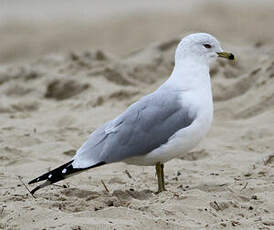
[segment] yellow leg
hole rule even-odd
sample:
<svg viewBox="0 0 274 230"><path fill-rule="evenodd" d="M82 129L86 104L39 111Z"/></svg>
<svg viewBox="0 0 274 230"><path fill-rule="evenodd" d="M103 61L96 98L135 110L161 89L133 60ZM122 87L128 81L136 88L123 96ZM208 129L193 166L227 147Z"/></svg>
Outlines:
<svg viewBox="0 0 274 230"><path fill-rule="evenodd" d="M164 164L158 162L157 164L156 162L156 173L158 181L158 192L156 193L159 193L167 190L165 189L164 176Z"/></svg>

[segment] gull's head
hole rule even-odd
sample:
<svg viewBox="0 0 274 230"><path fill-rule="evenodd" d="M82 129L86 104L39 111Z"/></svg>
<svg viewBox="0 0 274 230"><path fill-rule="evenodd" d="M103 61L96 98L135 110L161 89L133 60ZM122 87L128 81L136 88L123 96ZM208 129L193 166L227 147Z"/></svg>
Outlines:
<svg viewBox="0 0 274 230"><path fill-rule="evenodd" d="M219 42L215 37L209 34L205 33L194 33L196 34L191 34L183 38L179 44L176 50L175 59L175 63L179 63L182 61L186 61L187 59L192 60L196 62L199 62L209 64L213 62L219 57L227 58L228 59L233 60L235 59L233 54L232 53L228 53L223 51Z"/></svg>

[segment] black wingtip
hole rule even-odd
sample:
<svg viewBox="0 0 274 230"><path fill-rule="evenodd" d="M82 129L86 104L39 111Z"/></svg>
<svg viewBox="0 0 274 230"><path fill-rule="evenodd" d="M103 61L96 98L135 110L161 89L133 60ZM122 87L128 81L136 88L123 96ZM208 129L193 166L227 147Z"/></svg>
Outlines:
<svg viewBox="0 0 274 230"><path fill-rule="evenodd" d="M28 184L32 184L40 181L37 179L40 177L37 178L32 180L28 182Z"/></svg>
<svg viewBox="0 0 274 230"><path fill-rule="evenodd" d="M51 184L52 184L52 182L48 180L47 181L40 185L36 187L32 190L30 192L32 195L38 190Z"/></svg>
<svg viewBox="0 0 274 230"><path fill-rule="evenodd" d="M72 164L73 160L70 160L72 161L65 163L67 164L62 165L57 168L38 177L28 182L28 184L31 184L46 180L44 183L36 187L32 190L30 192L32 195L38 190L44 187L57 182L65 179L68 177L80 172L88 169L97 167L105 164L105 162L100 162L87 168L73 168Z"/></svg>
<svg viewBox="0 0 274 230"><path fill-rule="evenodd" d="M60 174L61 171L65 168L69 166L74 161L72 160L68 162L49 172L45 173L42 175L28 182L28 184L31 184L46 180L50 180L50 175Z"/></svg>
<svg viewBox="0 0 274 230"><path fill-rule="evenodd" d="M36 187L32 190L30 191L31 195L35 195L33 194L38 190L42 188L39 186L38 186Z"/></svg>

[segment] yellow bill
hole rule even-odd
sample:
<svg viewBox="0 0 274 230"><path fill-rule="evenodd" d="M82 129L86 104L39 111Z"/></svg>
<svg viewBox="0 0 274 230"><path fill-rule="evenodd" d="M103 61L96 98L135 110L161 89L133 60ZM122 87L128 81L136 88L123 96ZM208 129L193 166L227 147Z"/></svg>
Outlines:
<svg viewBox="0 0 274 230"><path fill-rule="evenodd" d="M218 56L224 58L226 58L230 60L234 60L235 62L235 57L232 53L224 52L217 52Z"/></svg>

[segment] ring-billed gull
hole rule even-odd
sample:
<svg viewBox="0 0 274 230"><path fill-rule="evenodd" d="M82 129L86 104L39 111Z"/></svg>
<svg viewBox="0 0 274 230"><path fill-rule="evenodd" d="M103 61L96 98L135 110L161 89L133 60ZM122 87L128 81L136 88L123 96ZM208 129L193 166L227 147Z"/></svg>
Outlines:
<svg viewBox="0 0 274 230"><path fill-rule="evenodd" d="M30 181L29 184L41 181L46 180L42 185L38 186L31 191L32 194L39 189L64 179L87 169L98 167L102 165L122 161L129 164L144 165L155 165L158 182L158 192L165 191L164 174L163 168L165 162L182 154L187 152L196 146L209 130L213 117L213 104L209 70L211 62L216 60L217 57L221 57L234 60L234 55L223 51L218 41L212 35L204 33L195 33L187 36L181 40L176 50L175 57L175 65L173 71L167 81L154 92L140 99L114 120L107 122L92 133L87 140L77 151L75 156L67 163Z"/></svg>

